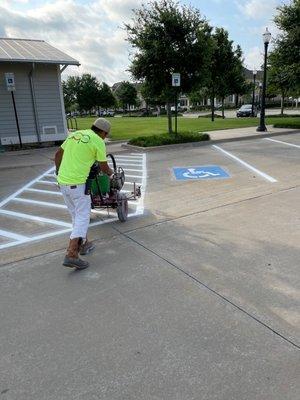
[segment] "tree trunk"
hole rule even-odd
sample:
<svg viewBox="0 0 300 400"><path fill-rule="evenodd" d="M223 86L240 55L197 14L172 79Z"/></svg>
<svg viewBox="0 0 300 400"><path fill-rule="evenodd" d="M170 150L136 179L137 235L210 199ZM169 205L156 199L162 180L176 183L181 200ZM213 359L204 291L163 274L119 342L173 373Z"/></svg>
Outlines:
<svg viewBox="0 0 300 400"><path fill-rule="evenodd" d="M224 97L222 97L222 118L225 119L224 110Z"/></svg>
<svg viewBox="0 0 300 400"><path fill-rule="evenodd" d="M281 116L283 116L284 112L284 93L282 93L281 98Z"/></svg>
<svg viewBox="0 0 300 400"><path fill-rule="evenodd" d="M214 93L213 91L211 98L211 121L214 122L215 116L215 112L214 97Z"/></svg>
<svg viewBox="0 0 300 400"><path fill-rule="evenodd" d="M235 107L238 108L239 95L237 94L236 93L235 100Z"/></svg>
<svg viewBox="0 0 300 400"><path fill-rule="evenodd" d="M173 133L172 124L172 118L171 107L171 103L167 102L167 110L168 126L168 131L170 135Z"/></svg>

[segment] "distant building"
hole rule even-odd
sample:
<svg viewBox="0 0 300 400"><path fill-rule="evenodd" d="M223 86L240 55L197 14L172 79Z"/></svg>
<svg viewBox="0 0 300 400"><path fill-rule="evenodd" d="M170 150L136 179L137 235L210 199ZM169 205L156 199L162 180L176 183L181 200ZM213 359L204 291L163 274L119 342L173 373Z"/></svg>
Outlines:
<svg viewBox="0 0 300 400"><path fill-rule="evenodd" d="M0 38L0 139L2 145L19 144L19 139L13 101L14 97L22 143L39 143L49 141L63 140L67 134L67 127L65 113L61 80L61 74L68 65L80 65L78 61L41 40L14 39L8 38ZM9 92L11 88L16 90Z"/></svg>

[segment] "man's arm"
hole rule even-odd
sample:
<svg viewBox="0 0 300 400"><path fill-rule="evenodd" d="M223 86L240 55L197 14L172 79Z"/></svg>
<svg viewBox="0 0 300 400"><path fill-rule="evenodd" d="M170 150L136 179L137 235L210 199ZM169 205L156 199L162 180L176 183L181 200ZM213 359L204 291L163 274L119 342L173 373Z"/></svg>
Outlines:
<svg viewBox="0 0 300 400"><path fill-rule="evenodd" d="M63 156L64 150L60 147L55 154L55 161L56 171L56 175L58 175L59 170L60 166Z"/></svg>
<svg viewBox="0 0 300 400"><path fill-rule="evenodd" d="M99 161L100 168L102 172L110 176L115 172L109 167L109 166L107 162L101 162Z"/></svg>

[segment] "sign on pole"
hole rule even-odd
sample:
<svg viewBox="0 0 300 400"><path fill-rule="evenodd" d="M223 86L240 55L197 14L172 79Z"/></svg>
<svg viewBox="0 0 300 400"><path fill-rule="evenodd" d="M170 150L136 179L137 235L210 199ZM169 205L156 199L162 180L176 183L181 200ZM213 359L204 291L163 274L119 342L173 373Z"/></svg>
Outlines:
<svg viewBox="0 0 300 400"><path fill-rule="evenodd" d="M11 92L15 91L15 82L14 73L5 73L5 78L7 90Z"/></svg>
<svg viewBox="0 0 300 400"><path fill-rule="evenodd" d="M180 73L173 73L172 76L172 86L175 87L180 87L181 85L181 77Z"/></svg>

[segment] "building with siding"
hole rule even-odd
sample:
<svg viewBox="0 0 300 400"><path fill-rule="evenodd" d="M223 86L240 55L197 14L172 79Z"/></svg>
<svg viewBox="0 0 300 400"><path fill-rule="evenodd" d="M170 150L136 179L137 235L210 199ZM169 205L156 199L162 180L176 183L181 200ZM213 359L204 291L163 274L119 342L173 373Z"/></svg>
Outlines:
<svg viewBox="0 0 300 400"><path fill-rule="evenodd" d="M0 139L2 145L19 144L21 139L22 143L38 143L62 140L67 136L67 128L61 80L61 74L68 65L80 65L79 62L41 40L36 40L0 38ZM9 86L9 82L12 82L12 92ZM18 120L20 136L18 133L17 120ZM14 81L7 81L11 76ZM16 119L15 108L17 115Z"/></svg>

